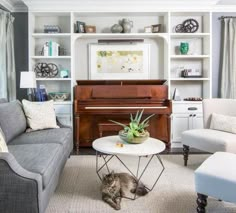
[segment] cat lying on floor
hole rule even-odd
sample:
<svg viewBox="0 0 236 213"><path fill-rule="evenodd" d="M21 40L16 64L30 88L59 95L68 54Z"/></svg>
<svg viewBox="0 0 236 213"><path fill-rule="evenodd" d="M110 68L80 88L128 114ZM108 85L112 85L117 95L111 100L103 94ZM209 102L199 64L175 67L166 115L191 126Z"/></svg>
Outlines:
<svg viewBox="0 0 236 213"><path fill-rule="evenodd" d="M106 202L112 207L117 210L120 210L120 206L121 198L125 196L125 191L129 190L131 193L135 193L140 196L145 196L148 192L143 183L139 182L139 184L137 179L131 175L127 173L117 173L111 172L103 177L101 189L102 195L102 199Z"/></svg>

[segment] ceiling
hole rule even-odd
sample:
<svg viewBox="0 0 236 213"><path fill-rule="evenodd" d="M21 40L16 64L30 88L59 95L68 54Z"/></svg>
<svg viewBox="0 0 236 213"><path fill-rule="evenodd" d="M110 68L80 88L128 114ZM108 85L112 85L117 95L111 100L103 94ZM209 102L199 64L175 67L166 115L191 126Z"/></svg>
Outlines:
<svg viewBox="0 0 236 213"><path fill-rule="evenodd" d="M236 5L236 0L86 0L88 1L80 0L0 0L0 4L6 8L11 11L27 11L28 8L31 8L31 10L41 9L46 8L55 9L55 4L58 10L63 10L66 5L66 9L70 7L74 9L74 6L78 6L75 8L80 8L84 6L88 6L84 8L92 8L91 5L95 8L100 6L101 8L110 4L115 5L120 5L121 3L125 5L131 5L135 4L136 7L138 4L142 5L140 8L143 6L150 6L150 8L154 6L166 5L166 7L174 6L179 7L196 5L197 6L203 5L208 6L223 6Z"/></svg>

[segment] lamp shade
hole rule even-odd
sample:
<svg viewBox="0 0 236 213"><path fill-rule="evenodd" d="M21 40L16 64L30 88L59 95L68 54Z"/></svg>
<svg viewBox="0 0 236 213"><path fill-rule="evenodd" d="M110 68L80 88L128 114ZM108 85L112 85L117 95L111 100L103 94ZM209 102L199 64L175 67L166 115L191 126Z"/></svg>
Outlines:
<svg viewBox="0 0 236 213"><path fill-rule="evenodd" d="M20 88L34 88L38 87L36 85L36 79L35 72L29 71L23 71L22 73L21 71L20 82Z"/></svg>

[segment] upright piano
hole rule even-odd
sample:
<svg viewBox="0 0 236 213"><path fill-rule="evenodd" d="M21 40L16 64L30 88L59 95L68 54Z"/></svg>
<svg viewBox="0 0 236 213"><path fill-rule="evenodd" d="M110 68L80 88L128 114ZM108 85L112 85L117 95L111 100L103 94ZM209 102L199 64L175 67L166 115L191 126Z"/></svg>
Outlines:
<svg viewBox="0 0 236 213"><path fill-rule="evenodd" d="M168 100L168 87L165 83L165 80L78 80L75 89L74 111L75 139L75 147L78 152L79 147L90 147L93 141L100 136L98 127L100 123L109 123L110 119L117 121L129 123L130 113L134 114L139 110L144 109L143 119L151 114L155 114L150 120L148 130L150 132L150 136L161 140L166 143L168 148L170 145L170 116L172 112L172 105L170 100ZM117 132L108 132L105 134L117 134Z"/></svg>

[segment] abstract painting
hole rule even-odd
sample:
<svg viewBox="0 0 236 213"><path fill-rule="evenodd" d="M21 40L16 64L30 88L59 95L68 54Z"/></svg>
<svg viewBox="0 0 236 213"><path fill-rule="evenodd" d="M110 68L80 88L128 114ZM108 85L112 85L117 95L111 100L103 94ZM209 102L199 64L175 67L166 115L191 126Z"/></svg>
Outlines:
<svg viewBox="0 0 236 213"><path fill-rule="evenodd" d="M89 78L92 79L149 79L149 60L150 44L140 44L90 44L89 52L90 58L90 73Z"/></svg>

